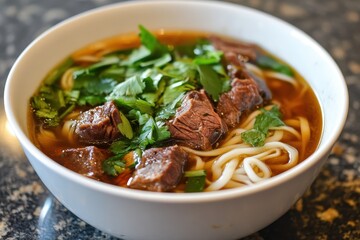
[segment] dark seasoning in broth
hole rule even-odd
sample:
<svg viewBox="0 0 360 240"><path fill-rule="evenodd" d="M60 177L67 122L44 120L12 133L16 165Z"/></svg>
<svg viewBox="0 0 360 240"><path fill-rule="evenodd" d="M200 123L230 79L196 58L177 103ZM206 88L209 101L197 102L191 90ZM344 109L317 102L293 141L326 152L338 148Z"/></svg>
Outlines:
<svg viewBox="0 0 360 240"><path fill-rule="evenodd" d="M211 191L243 186L261 181L287 170L307 158L317 147L322 129L322 117L320 107L314 93L300 74L285 63L257 45L203 32L179 31L160 31L153 33L140 25L138 34L121 35L92 44L74 53L49 73L38 90L30 100L29 115L29 130L32 140L39 149L60 164L85 176L119 186L151 191L178 192ZM255 153L249 153L249 148L256 149Z"/></svg>

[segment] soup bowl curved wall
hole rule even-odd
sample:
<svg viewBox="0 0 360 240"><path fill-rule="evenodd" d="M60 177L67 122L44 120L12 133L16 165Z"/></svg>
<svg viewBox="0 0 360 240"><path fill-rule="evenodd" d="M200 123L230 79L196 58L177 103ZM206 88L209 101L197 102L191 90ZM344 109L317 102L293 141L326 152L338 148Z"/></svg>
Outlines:
<svg viewBox="0 0 360 240"><path fill-rule="evenodd" d="M7 117L26 154L34 169L46 186L63 205L80 218L97 228L118 237L128 239L232 239L242 237L261 229L274 221L286 212L301 196L317 176L344 125L348 107L348 95L344 78L332 58L314 40L298 29L276 18L252 9L231 4L218 2L156 1L143 1L111 5L83 13L58 24L44 33L32 42L19 57L13 67L6 82L4 98ZM155 193L121 188L86 178L63 167L43 154L29 139L27 128L27 116L29 99L49 70L76 50L99 40L124 33L135 32L140 23L151 29L190 30L212 32L256 43L293 66L309 83L319 100L324 120L322 137L318 148L309 158L290 170L261 183L242 188L213 192L187 194Z"/></svg>

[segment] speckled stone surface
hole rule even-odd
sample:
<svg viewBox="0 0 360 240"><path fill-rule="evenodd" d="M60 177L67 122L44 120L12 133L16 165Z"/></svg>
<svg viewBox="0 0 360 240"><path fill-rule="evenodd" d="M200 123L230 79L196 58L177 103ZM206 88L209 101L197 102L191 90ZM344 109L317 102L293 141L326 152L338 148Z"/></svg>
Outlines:
<svg viewBox="0 0 360 240"><path fill-rule="evenodd" d="M345 128L333 151L323 169L311 187L305 194L286 214L269 226L245 238L245 240L276 239L360 239L360 163L359 148L360 126L359 122L360 114L360 0L354 0L252 0L236 1L232 2L253 7L274 15L296 26L306 32L322 45L333 57L339 65L346 79L350 95L349 114ZM85 223L70 212L55 199L42 184L25 157L16 139L9 131L3 107L3 91L7 75L16 58L33 39L45 30L64 19L89 9L120 1L102 0L0 0L0 93L1 97L0 116L0 239L115 239L109 235L100 231Z"/></svg>

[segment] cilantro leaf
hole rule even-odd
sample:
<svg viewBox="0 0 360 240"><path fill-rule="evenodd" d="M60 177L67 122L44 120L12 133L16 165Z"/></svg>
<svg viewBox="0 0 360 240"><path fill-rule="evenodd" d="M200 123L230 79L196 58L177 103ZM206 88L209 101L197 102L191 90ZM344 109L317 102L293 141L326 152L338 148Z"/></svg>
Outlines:
<svg viewBox="0 0 360 240"><path fill-rule="evenodd" d="M123 155L116 155L112 157L107 159L102 162L102 168L106 174L110 175L111 176L117 176L125 170L126 166L126 164L124 160L122 160Z"/></svg>
<svg viewBox="0 0 360 240"><path fill-rule="evenodd" d="M158 111L156 114L156 120L159 121L164 121L175 115L176 111L176 110L179 105L180 100L184 97L185 93L183 93L181 94L171 102L164 106L158 109Z"/></svg>
<svg viewBox="0 0 360 240"><path fill-rule="evenodd" d="M144 27L144 26L140 25L139 26L140 34L139 32L141 42L143 46L145 46L152 54L153 55L160 56L166 53L168 53L168 49L166 45L161 44L155 36L148 30Z"/></svg>
<svg viewBox="0 0 360 240"><path fill-rule="evenodd" d="M164 54L158 58L153 59L148 61L141 62L140 65L142 67L147 67L153 65L155 67L159 67L163 66L171 61L172 59L171 55L168 53L166 53Z"/></svg>
<svg viewBox="0 0 360 240"><path fill-rule="evenodd" d="M200 65L207 65L219 63L223 54L223 52L219 51L208 51L203 55L201 55L194 58L194 63Z"/></svg>
<svg viewBox="0 0 360 240"><path fill-rule="evenodd" d="M126 138L131 139L132 139L134 135L133 132L131 125L129 121L124 114L120 112L120 115L121 123L119 123L117 127L118 127L119 130Z"/></svg>
<svg viewBox="0 0 360 240"><path fill-rule="evenodd" d="M159 70L163 75L168 77L171 78L184 79L186 78L190 80L194 80L197 76L197 72L196 65L192 63L192 61L188 59L177 59L177 60L167 65L161 70Z"/></svg>
<svg viewBox="0 0 360 240"><path fill-rule="evenodd" d="M92 106L98 105L104 103L106 95L110 93L117 83L114 79L102 79L94 75L82 75L74 80L74 84L73 89L78 90L80 94L79 96L78 105L84 105L88 104Z"/></svg>
<svg viewBox="0 0 360 240"><path fill-rule="evenodd" d="M195 89L198 87L198 83L196 79L197 73L195 65L190 62L186 60L181 59L171 64L169 64L160 72L165 76L169 78L161 100L162 105L165 106L172 103L182 97L187 92Z"/></svg>
<svg viewBox="0 0 360 240"><path fill-rule="evenodd" d="M141 132L139 138L139 142L140 148L144 149L149 145L155 143L155 142L164 140L170 137L170 133L168 130L166 125L160 126L157 125L155 121L151 116L141 129Z"/></svg>
<svg viewBox="0 0 360 240"><path fill-rule="evenodd" d="M126 76L127 68L123 66L122 66L113 65L108 68L103 70L100 74L99 77L105 79L112 79L118 82L121 82L125 80Z"/></svg>
<svg viewBox="0 0 360 240"><path fill-rule="evenodd" d="M146 114L142 114L139 110L133 109L129 111L127 115L130 120L134 120L137 121L140 126L144 125L148 120L150 117L150 115L145 113Z"/></svg>
<svg viewBox="0 0 360 240"><path fill-rule="evenodd" d="M132 141L128 139L124 139L120 140L113 142L110 146L109 150L115 154L115 155L123 157L121 156L123 156L130 151L136 148L136 146L132 146Z"/></svg>
<svg viewBox="0 0 360 240"><path fill-rule="evenodd" d="M143 59L145 59L150 56L151 56L151 51L147 48L145 46L141 46L138 48L133 50L131 54L130 54L128 59L127 60L122 62L121 64L124 65L131 65Z"/></svg>
<svg viewBox="0 0 360 240"><path fill-rule="evenodd" d="M107 98L107 100L113 100L121 107L128 110L134 109L138 110L142 113L146 113L150 115L154 114L153 113L153 109L154 105L153 104L141 99L134 97L120 97L116 98Z"/></svg>
<svg viewBox="0 0 360 240"><path fill-rule="evenodd" d="M46 77L44 81L44 84L47 85L51 85L53 84L60 79L60 78L65 71L72 66L74 62L73 61L70 57L63 62L56 68L49 73Z"/></svg>
<svg viewBox="0 0 360 240"><path fill-rule="evenodd" d="M112 90L117 84L117 82L111 79L102 79L95 76L89 76L85 77L81 77L75 80L74 83L73 89L76 90L80 90L83 95L104 95L109 94Z"/></svg>
<svg viewBox="0 0 360 240"><path fill-rule="evenodd" d="M208 65L197 65L199 73L199 79L201 84L204 88L207 93L211 96L214 101L218 101L219 97L223 90L223 81L212 67Z"/></svg>
<svg viewBox="0 0 360 240"><path fill-rule="evenodd" d="M263 132L258 129L254 128L241 133L241 137L245 143L247 143L253 146L254 147L259 147L264 145L267 134Z"/></svg>
<svg viewBox="0 0 360 240"><path fill-rule="evenodd" d="M124 82L120 83L116 86L108 97L108 99L115 99L119 97L126 96L135 96L138 94L142 93L146 85L138 75L135 75L126 79Z"/></svg>
<svg viewBox="0 0 360 240"><path fill-rule="evenodd" d="M161 44L155 36L143 26L139 25L140 34L139 32L140 40L142 45L138 48L134 49L129 56L128 59L122 62L121 65L132 65L138 62L141 67L147 67L153 65L158 67L170 62L172 58L166 45Z"/></svg>
<svg viewBox="0 0 360 240"><path fill-rule="evenodd" d="M241 136L244 142L249 144L255 147L259 147L264 145L269 129L269 128L274 127L283 126L285 125L283 121L281 119L281 114L279 109L278 106L274 106L269 110L261 109L262 113L257 116L255 120L254 126L253 128L242 133Z"/></svg>
<svg viewBox="0 0 360 240"><path fill-rule="evenodd" d="M196 87L188 82L187 80L182 80L184 81L178 81L173 83L167 87L164 91L163 97L162 100L164 105L167 105L173 103L175 100L183 97L187 91L194 90Z"/></svg>
<svg viewBox="0 0 360 240"><path fill-rule="evenodd" d="M87 67L80 68L74 71L73 74L73 78L76 79L86 76L93 76L97 75L98 71L102 68L111 66L116 65L119 63L120 59L116 56L106 56L108 57L103 57L100 61L93 64Z"/></svg>
<svg viewBox="0 0 360 240"><path fill-rule="evenodd" d="M111 146L110 145L110 150L115 154L119 155L124 154L133 150L138 149L145 150L148 146L158 142L160 142L169 138L170 137L170 133L167 128L167 126L160 123L156 123L152 116L146 115L142 122L144 124L140 126L139 132L136 137L130 140L123 139L118 141L113 142ZM140 118L141 114L136 113L132 113Z"/></svg>
<svg viewBox="0 0 360 240"><path fill-rule="evenodd" d="M54 86L48 86L44 85L39 89L39 93L31 98L30 102L34 112L35 116L40 119L48 126L55 126L59 125L60 121L68 112L74 108L74 104L77 100L78 96L78 92L74 91L64 91Z"/></svg>
<svg viewBox="0 0 360 240"><path fill-rule="evenodd" d="M269 110L261 109L262 113L257 116L254 125L254 127L262 132L267 132L269 128L274 127L283 126L285 125L281 118L282 117L278 106L274 106Z"/></svg>
<svg viewBox="0 0 360 240"><path fill-rule="evenodd" d="M294 73L290 67L286 65L281 63L275 59L271 57L263 55L259 55L256 60L256 64L261 68L265 69L269 69L282 73L291 77L295 76L294 75Z"/></svg>
<svg viewBox="0 0 360 240"><path fill-rule="evenodd" d="M145 83L146 84L146 88L145 91L149 91L151 92L156 90L160 82L163 78L164 76L158 69L154 68L147 68L146 70L141 73L141 77Z"/></svg>
<svg viewBox="0 0 360 240"><path fill-rule="evenodd" d="M106 98L102 96L90 95L83 95L81 96L80 96L77 102L78 105L81 106L89 105L94 106L102 104L107 100L104 99Z"/></svg>
<svg viewBox="0 0 360 240"><path fill-rule="evenodd" d="M119 57L118 57L114 55L110 55L110 56L103 57L100 61L94 64L89 66L87 69L90 71L103 67L114 65L118 64L120 60Z"/></svg>
<svg viewBox="0 0 360 240"><path fill-rule="evenodd" d="M155 91L153 92L143 93L141 96L143 99L150 103L155 105L158 101L158 100L163 93L165 89L166 83L165 81L161 81L156 88L154 85Z"/></svg>
<svg viewBox="0 0 360 240"><path fill-rule="evenodd" d="M182 57L191 58L191 59L195 57L196 56L194 50L196 47L196 45L194 44L188 43L190 44L186 44L176 45L174 47L174 53L177 57L181 58Z"/></svg>

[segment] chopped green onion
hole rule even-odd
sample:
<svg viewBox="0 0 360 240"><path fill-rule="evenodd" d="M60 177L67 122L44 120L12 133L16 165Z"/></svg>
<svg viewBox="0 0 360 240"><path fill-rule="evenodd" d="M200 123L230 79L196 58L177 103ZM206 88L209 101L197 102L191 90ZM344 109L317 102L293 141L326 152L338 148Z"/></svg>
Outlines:
<svg viewBox="0 0 360 240"><path fill-rule="evenodd" d="M185 177L193 177L206 176L206 171L204 170L195 170L191 171L185 171L184 176Z"/></svg>
<svg viewBox="0 0 360 240"><path fill-rule="evenodd" d="M206 178L206 174L205 170L196 170L194 171L186 171L184 175L187 179L186 180L185 192L202 192L205 186Z"/></svg>

